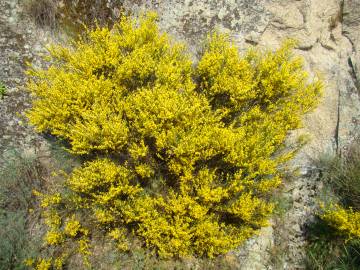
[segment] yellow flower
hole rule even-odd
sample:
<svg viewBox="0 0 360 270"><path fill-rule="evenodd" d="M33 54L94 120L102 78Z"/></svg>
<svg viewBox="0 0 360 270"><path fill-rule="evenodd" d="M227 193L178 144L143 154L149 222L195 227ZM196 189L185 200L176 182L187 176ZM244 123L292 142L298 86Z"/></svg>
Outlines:
<svg viewBox="0 0 360 270"><path fill-rule="evenodd" d="M47 244L52 245L57 245L63 242L64 238L63 234L61 232L55 231L48 231L45 237L45 240Z"/></svg>
<svg viewBox="0 0 360 270"><path fill-rule="evenodd" d="M36 270L47 270L51 269L51 259L40 259L40 260L37 265L36 268Z"/></svg>
<svg viewBox="0 0 360 270"><path fill-rule="evenodd" d="M75 218L74 214L66 223L65 225L64 232L67 235L71 237L75 237L81 230L81 226L79 221L75 219Z"/></svg>

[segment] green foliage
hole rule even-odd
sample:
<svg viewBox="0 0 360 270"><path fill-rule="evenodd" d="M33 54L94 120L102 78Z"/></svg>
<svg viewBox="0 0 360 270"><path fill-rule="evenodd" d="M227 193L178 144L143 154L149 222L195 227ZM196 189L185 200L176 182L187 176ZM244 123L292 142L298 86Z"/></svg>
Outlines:
<svg viewBox="0 0 360 270"><path fill-rule="evenodd" d="M162 257L213 256L226 252L236 247L266 224L274 206L269 201L269 195L281 183L282 173L278 168L291 158L302 141L292 149L285 148L285 139L290 130L301 127L301 116L316 106L322 87L320 82L308 83L308 75L303 71L301 59L291 53L293 42L287 42L276 52L252 50L242 57L226 36L217 34L210 35L199 63L194 66L184 45L171 41L167 35L158 31L155 14L147 14L138 21L125 17L111 29L99 27L88 31L86 37L68 47L54 46L50 47L49 68L44 70L32 69L28 72L30 80L28 87L33 96L33 107L28 113L29 120L39 132L47 132L69 142L69 151L86 157L89 161L68 175L64 194L41 195L45 219L49 229L46 239L48 246L73 245L83 257L86 266L91 250L90 238L101 229L121 251L131 249L131 239L136 238ZM67 223L73 216L76 220L76 232L66 233Z"/></svg>
<svg viewBox="0 0 360 270"><path fill-rule="evenodd" d="M0 81L0 97L2 100L5 95L6 93L6 88L4 84L2 84L4 83Z"/></svg>

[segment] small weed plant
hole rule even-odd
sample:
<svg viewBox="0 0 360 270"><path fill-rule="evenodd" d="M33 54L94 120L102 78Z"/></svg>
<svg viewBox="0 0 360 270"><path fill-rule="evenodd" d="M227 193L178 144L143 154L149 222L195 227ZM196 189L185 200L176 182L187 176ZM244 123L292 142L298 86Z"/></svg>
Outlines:
<svg viewBox="0 0 360 270"><path fill-rule="evenodd" d="M88 161L66 176L65 190L51 194L38 194L42 201L43 215L48 228L44 241L50 250L59 247L70 252L53 252L51 257L38 258L33 264L44 269L63 267L69 254L80 254L86 267L90 267L93 238L100 232L121 252L131 250L135 239L162 258L198 256L212 257L228 252L256 233L267 221L274 207L270 201L271 193L281 184L283 166L304 142L301 136L291 149L284 146L289 131L301 127L301 116L314 108L318 101L322 87L321 81L310 82L300 59L292 54L293 41L286 42L276 52L252 50L241 56L226 35L214 33L209 36L198 63L194 64L184 45L171 40L166 34L160 33L156 24L156 15L149 13L137 20L124 17L112 29L99 27L87 31L86 36L67 47L54 45L50 48L49 69L30 69L28 87L33 97L33 107L27 114L30 122L40 132L46 132L68 142L70 152L82 156Z"/></svg>

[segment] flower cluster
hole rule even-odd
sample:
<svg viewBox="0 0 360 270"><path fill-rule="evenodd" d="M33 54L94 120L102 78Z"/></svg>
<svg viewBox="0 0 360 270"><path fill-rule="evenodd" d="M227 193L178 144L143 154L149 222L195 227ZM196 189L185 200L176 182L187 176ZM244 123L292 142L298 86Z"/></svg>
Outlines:
<svg viewBox="0 0 360 270"><path fill-rule="evenodd" d="M347 239L360 238L360 212L356 211L351 208L346 209L337 204L327 207L323 212L320 217L326 222L334 228L343 236Z"/></svg>

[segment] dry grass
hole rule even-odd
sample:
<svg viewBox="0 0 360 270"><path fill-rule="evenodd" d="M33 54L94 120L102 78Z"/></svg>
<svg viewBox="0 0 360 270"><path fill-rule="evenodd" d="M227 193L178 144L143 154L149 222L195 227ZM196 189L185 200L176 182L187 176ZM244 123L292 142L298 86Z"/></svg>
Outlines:
<svg viewBox="0 0 360 270"><path fill-rule="evenodd" d="M360 140L356 139L348 148L348 151L341 156L324 155L315 163L321 173L321 179L324 185L324 192L318 200L327 203L336 202L346 208L352 207L356 211L360 211ZM306 237L308 242L306 249L307 256L305 261L307 269L313 270L352 269L360 269L360 239L346 240L332 227L324 221L317 217L314 222L308 225Z"/></svg>
<svg viewBox="0 0 360 270"><path fill-rule="evenodd" d="M351 207L355 210L360 211L360 139L357 139L348 147L348 151L341 156L325 156L320 158L316 165L321 171L323 183L324 181L325 188L329 189L327 196L334 196L338 198L340 204L346 207Z"/></svg>
<svg viewBox="0 0 360 270"><path fill-rule="evenodd" d="M72 35L76 36L84 30L84 25L91 27L96 23L101 26L112 26L114 22L118 19L122 10L122 1L120 0L113 1L110 7L107 0L100 0L96 1L92 0L61 0L24 0L24 6L23 4L24 13L32 18L38 26L48 28L52 30L59 29L63 30L72 36Z"/></svg>
<svg viewBox="0 0 360 270"><path fill-rule="evenodd" d="M56 28L59 15L58 10L58 0L26 0L24 3L24 7L25 13L29 15L32 19L33 18L36 24L42 27L49 27L52 29Z"/></svg>

